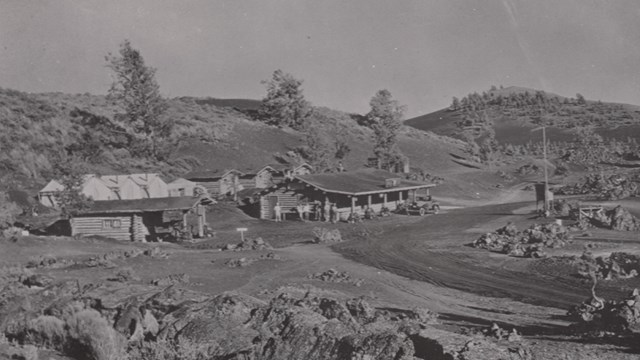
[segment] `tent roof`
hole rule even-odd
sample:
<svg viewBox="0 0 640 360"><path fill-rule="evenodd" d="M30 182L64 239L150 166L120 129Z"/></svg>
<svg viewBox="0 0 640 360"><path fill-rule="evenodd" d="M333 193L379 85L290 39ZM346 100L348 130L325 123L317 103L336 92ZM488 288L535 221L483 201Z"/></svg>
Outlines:
<svg viewBox="0 0 640 360"><path fill-rule="evenodd" d="M221 178L227 174L231 172L235 172L240 174L244 174L242 172L234 169L226 169L222 170L218 169L211 170L193 171L184 175L183 177L188 180L193 179L217 179Z"/></svg>
<svg viewBox="0 0 640 360"><path fill-rule="evenodd" d="M64 190L64 186L57 181L55 180L50 180L45 187L40 190L40 192L56 192Z"/></svg>

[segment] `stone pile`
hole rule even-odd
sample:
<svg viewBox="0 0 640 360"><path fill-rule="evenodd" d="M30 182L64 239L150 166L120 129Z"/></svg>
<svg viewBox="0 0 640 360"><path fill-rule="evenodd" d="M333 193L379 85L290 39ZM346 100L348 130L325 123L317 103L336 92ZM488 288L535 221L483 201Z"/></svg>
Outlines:
<svg viewBox="0 0 640 360"><path fill-rule="evenodd" d="M270 250L274 248L268 243L264 241L261 237L258 237L254 239L245 239L241 242L237 244L227 244L221 248L222 250L229 251L237 251L260 250Z"/></svg>
<svg viewBox="0 0 640 360"><path fill-rule="evenodd" d="M233 268L240 267L244 267L248 266L257 261L257 259L253 258L241 257L243 258L237 258L228 260L226 263L227 266Z"/></svg>
<svg viewBox="0 0 640 360"><path fill-rule="evenodd" d="M364 281L363 279L356 279L352 278L348 272L344 271L340 271L333 269L329 269L325 271L313 274L308 276L309 279L313 279L322 281L326 282L341 283L350 283L356 286L361 286Z"/></svg>
<svg viewBox="0 0 640 360"><path fill-rule="evenodd" d="M611 174L607 175L599 174L590 174L584 178L581 182L574 184L564 186L556 191L557 194L568 195L576 195L595 194L604 200L617 200L640 195L640 175L636 174Z"/></svg>
<svg viewBox="0 0 640 360"><path fill-rule="evenodd" d="M483 331L484 335L488 337L491 337L497 340L506 340L511 342L523 340L521 336L514 327L511 332L501 327L497 323L493 323L491 327Z"/></svg>
<svg viewBox="0 0 640 360"><path fill-rule="evenodd" d="M588 333L595 335L604 335L608 334L619 335L632 333L635 334L640 334L640 291L636 288L623 301L606 301L593 293L592 297L579 304L568 311L568 316L575 321L573 328L578 331Z"/></svg>
<svg viewBox="0 0 640 360"><path fill-rule="evenodd" d="M343 240L340 232L338 229L334 229L330 230L325 228L319 227L315 227L313 230L314 240L312 240L316 243L329 243L342 242Z"/></svg>
<svg viewBox="0 0 640 360"><path fill-rule="evenodd" d="M581 256L579 260L579 274L586 278L590 278L594 276L598 279L608 280L617 279L625 279L638 276L640 269L640 256L621 252L613 252L607 257L602 256L594 257L591 252L585 251Z"/></svg>
<svg viewBox="0 0 640 360"><path fill-rule="evenodd" d="M490 251L506 254L516 257L533 257L537 258L546 256L543 248L557 248L565 246L567 242L571 241L571 237L567 228L556 223L540 224L535 224L523 231L518 231L516 226L512 223L508 223L507 225L491 233L484 234L473 243L474 247L486 249Z"/></svg>

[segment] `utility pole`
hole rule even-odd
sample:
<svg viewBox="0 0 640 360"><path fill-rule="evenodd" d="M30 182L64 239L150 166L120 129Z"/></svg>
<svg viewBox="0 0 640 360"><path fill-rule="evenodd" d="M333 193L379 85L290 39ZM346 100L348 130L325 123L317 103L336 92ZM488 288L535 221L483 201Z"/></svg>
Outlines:
<svg viewBox="0 0 640 360"><path fill-rule="evenodd" d="M543 208L545 216L548 216L549 212L549 192L548 177L547 162L546 139L546 132L545 130L546 128L543 124L543 126L530 130L533 131L542 130L543 144L543 157L544 165L543 163L544 171L544 204Z"/></svg>

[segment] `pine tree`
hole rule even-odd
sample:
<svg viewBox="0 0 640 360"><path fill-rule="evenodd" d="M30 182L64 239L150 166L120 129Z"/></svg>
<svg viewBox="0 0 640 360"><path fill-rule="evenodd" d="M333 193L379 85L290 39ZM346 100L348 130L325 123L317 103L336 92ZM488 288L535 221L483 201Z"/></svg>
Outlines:
<svg viewBox="0 0 640 360"><path fill-rule="evenodd" d="M259 115L262 120L269 124L280 126L287 126L298 130L303 129L306 121L311 112L311 107L309 102L304 98L303 91L301 87L302 81L295 78L290 74L286 73L281 70L275 70L271 80L261 82L267 87L267 96L263 98L261 106L259 110Z"/></svg>
<svg viewBox="0 0 640 360"><path fill-rule="evenodd" d="M155 78L156 69L147 66L140 52L132 47L129 41L125 40L120 46L119 57L110 53L106 56L107 66L113 71L114 80L107 96L118 105L123 112L119 116L132 131L135 137L133 145L147 153L157 158L159 154L159 143L169 137L172 129L173 123L163 115L168 106L165 100L160 94L159 87Z"/></svg>
<svg viewBox="0 0 640 360"><path fill-rule="evenodd" d="M396 100L392 99L392 95L388 90L384 89L377 92L372 98L370 102L371 110L366 116L370 125L374 132L374 153L378 160L379 167L389 170L393 168L402 161L404 157L397 145L397 135L405 111L405 107L400 105Z"/></svg>

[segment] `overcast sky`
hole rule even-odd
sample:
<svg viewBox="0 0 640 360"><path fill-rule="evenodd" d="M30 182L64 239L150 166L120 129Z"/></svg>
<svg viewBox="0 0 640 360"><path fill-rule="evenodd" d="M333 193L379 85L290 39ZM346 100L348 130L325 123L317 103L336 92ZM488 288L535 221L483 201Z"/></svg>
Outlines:
<svg viewBox="0 0 640 360"><path fill-rule="evenodd" d="M0 87L32 92L106 93L111 80L104 58L108 52L116 53L121 42L126 38L140 51L148 64L156 68L161 91L168 97L188 95L206 97L261 99L266 89L259 81L268 79L274 70L281 69L303 80L306 97L315 105L362 113L368 111L368 102L377 90L386 88L402 103L408 106L408 118L448 106L453 96L461 97L470 92L486 90L492 85L533 87L568 96L580 93L589 99L640 104L640 1L636 0L334 0L264 0L194 1L74 0L38 1L0 0Z"/></svg>

